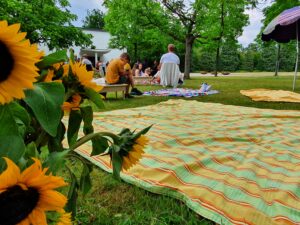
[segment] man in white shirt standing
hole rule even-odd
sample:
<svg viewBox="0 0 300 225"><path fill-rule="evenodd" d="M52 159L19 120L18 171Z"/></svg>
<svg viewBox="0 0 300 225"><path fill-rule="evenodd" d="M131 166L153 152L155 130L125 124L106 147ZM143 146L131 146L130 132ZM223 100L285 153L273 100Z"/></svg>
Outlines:
<svg viewBox="0 0 300 225"><path fill-rule="evenodd" d="M168 53L163 54L160 60L160 66L159 64L160 72L160 84L164 86L170 86L177 87L178 83L182 85L182 77L181 73L179 69L180 61L179 57L174 53L175 49L175 47L173 44L169 44L168 47Z"/></svg>

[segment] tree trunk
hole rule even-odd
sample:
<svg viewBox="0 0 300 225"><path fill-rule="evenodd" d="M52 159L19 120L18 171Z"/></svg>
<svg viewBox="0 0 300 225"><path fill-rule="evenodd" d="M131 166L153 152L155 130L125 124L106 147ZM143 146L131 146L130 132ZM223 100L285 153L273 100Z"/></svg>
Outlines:
<svg viewBox="0 0 300 225"><path fill-rule="evenodd" d="M186 46L185 57L185 61L184 74L184 78L186 79L190 79L191 62L192 54L192 49L195 38L195 37L191 35L187 35L186 37L185 48Z"/></svg>
<svg viewBox="0 0 300 225"><path fill-rule="evenodd" d="M218 39L217 49L215 65L215 69L214 76L217 77L219 68L220 54L220 50L222 39L224 32L224 19L225 15L224 10L224 0L223 0L221 4L221 12L220 23L221 27L219 41Z"/></svg>
<svg viewBox="0 0 300 225"><path fill-rule="evenodd" d="M134 46L134 59L136 63L137 60L137 44L135 41Z"/></svg>
<svg viewBox="0 0 300 225"><path fill-rule="evenodd" d="M281 46L278 42L277 51L277 53L276 64L275 72L274 76L278 76L279 67L280 63L280 54Z"/></svg>
<svg viewBox="0 0 300 225"><path fill-rule="evenodd" d="M220 54L220 42L219 40L216 54L215 67L214 76L217 77L219 68Z"/></svg>

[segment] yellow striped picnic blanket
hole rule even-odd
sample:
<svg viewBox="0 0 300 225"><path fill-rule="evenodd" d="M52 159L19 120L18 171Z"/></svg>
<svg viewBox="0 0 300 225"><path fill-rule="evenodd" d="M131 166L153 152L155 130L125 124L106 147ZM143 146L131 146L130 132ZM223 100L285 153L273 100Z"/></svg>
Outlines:
<svg viewBox="0 0 300 225"><path fill-rule="evenodd" d="M181 200L189 207L202 216L223 225L230 224L255 224L260 225L283 224L300 224L300 111L293 111L260 109L184 100L170 100L156 105L144 107L99 113L95 113L94 125L97 131L108 130L118 132L124 127L141 129L151 124L155 124L148 134L150 141L143 158L136 166L121 175L123 180L152 192L171 196ZM104 170L111 172L110 161L108 157L88 157L92 146L88 144L81 147L77 152Z"/></svg>
<svg viewBox="0 0 300 225"><path fill-rule="evenodd" d="M240 92L241 94L251 98L252 100L256 101L260 101L279 102L291 102L300 103L300 94L294 92L282 90L278 90L260 89L252 89L248 90L240 90Z"/></svg>

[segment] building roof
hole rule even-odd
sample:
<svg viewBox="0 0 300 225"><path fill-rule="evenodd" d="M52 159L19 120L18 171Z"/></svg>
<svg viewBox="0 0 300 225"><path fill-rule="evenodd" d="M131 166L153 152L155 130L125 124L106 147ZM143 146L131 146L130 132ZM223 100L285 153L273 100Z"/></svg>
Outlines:
<svg viewBox="0 0 300 225"><path fill-rule="evenodd" d="M111 51L111 49L91 49L83 48L85 49L80 49L80 55L87 54L87 56L95 56L95 53L99 53L97 54L101 55L105 54Z"/></svg>

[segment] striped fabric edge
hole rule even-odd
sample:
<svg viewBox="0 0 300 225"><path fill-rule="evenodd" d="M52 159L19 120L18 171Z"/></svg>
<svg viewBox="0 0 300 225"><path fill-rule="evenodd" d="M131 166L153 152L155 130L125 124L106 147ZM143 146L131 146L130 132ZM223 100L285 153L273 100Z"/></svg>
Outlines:
<svg viewBox="0 0 300 225"><path fill-rule="evenodd" d="M147 182L143 180L139 180L138 178L121 173L121 179L126 182L133 185L150 192L157 194L159 194L177 199L184 203L192 210L203 217L212 221L219 224L226 225L232 225L233 223L239 225L247 225L249 224L238 221L230 221L229 218L225 217L221 211L219 211L219 214L216 214L212 211L216 211L216 209L212 209L210 205L206 205L205 203L199 203L199 200L195 203L187 196L170 188L165 187L167 186L160 187L155 184ZM95 165L107 172L112 174L112 169L106 166L102 163L95 159L89 156L85 153L79 150L74 150L79 154L86 159L90 161Z"/></svg>

